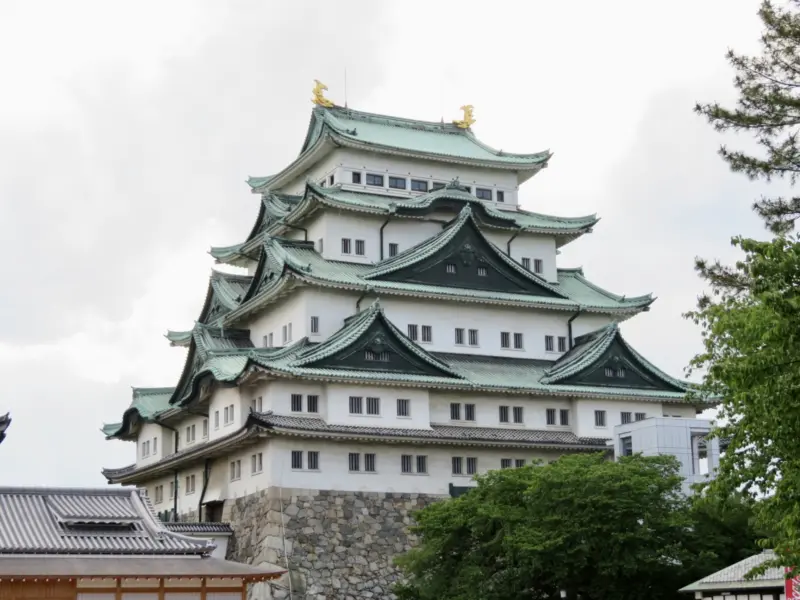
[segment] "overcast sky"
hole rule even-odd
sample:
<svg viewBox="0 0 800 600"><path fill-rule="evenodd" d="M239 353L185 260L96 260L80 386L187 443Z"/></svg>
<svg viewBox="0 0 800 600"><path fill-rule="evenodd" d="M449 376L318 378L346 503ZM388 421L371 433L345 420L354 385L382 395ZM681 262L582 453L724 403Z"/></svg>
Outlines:
<svg viewBox="0 0 800 600"><path fill-rule="evenodd" d="M133 462L133 445L103 440L100 424L117 420L130 401L130 386L172 386L177 381L186 351L168 347L164 331L190 327L201 309L212 261L207 248L242 241L256 216L257 199L243 182L248 175L267 175L281 169L298 153L308 121L313 78L328 83L332 100L344 104L346 67L348 106L369 111L433 120L457 118L462 103L475 105L475 134L492 146L518 152L555 151L549 167L524 185L521 195L524 208L568 216L597 212L602 218L594 233L565 248L559 266L583 265L589 279L617 293L658 295L652 310L623 325L625 335L647 358L677 376L700 346L699 332L680 315L692 307L703 285L692 270L695 255L733 260L732 234L765 235L749 206L765 187L730 173L715 153L721 139L692 109L694 102L733 99L732 74L723 58L727 47L754 52L760 29L757 0L592 1L340 1L336 2L169 0L135 2L6 0L0 4L0 271L0 414L10 410L14 422L0 450L0 484L104 485L99 469Z"/></svg>

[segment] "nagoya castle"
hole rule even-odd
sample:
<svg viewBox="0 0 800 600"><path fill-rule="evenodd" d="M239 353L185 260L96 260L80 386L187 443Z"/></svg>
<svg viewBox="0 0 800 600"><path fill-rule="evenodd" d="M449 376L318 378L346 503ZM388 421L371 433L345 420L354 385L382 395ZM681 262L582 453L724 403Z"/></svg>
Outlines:
<svg viewBox="0 0 800 600"><path fill-rule="evenodd" d="M685 400L688 384L659 370L624 339L618 324L651 308L654 297L601 288L580 268L557 265L560 248L593 231L598 216L552 216L520 208L520 189L551 161L549 150L520 155L494 149L475 136L473 106L462 106L454 122L424 121L367 113L335 105L317 81L309 125L298 156L288 166L266 165L274 174L247 180L255 195L253 228L233 245L211 248L219 267L211 272L206 298L193 328L167 332L168 341L186 352L185 366L170 388L136 387L120 422L103 426L106 438L135 442L135 463L102 471L110 483L143 487L163 520L229 521L234 532L228 558L258 565L270 563L289 569L289 576L258 593L274 598L385 598L398 575L392 559L415 543L408 529L414 510L465 491L477 473L554 460L568 452L606 452L610 458L635 451L678 454L688 483L694 480L702 452L713 469L719 449L703 441L709 422L694 418L702 407Z"/></svg>

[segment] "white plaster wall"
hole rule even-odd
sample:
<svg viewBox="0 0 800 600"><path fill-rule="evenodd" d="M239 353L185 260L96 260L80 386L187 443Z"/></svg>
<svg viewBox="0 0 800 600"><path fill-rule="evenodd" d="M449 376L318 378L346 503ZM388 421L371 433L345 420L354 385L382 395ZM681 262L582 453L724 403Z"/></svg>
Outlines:
<svg viewBox="0 0 800 600"><path fill-rule="evenodd" d="M430 428L429 398L428 390L413 388L396 388L377 386L350 386L339 384L326 385L327 421L332 424L351 425L374 427L388 427L426 429ZM350 415L349 410L349 396L362 396L364 415ZM367 397L380 397L380 415L366 415L366 401ZM411 417L401 417L397 416L397 400L399 399L410 399Z"/></svg>
<svg viewBox="0 0 800 600"><path fill-rule="evenodd" d="M695 419L697 418L697 412L694 406L683 403L663 403L662 407L663 417L673 417Z"/></svg>
<svg viewBox="0 0 800 600"><path fill-rule="evenodd" d="M239 387L220 387L215 388L209 404L209 431L211 440L233 433L237 429L242 426L247 416L247 412L243 408L244 399L240 395ZM224 415L224 406L234 405L234 419L232 423L225 424ZM215 413L219 412L219 426L215 428Z"/></svg>
<svg viewBox="0 0 800 600"><path fill-rule="evenodd" d="M262 412L272 411L276 414L296 416L305 416L325 419L327 415L326 398L323 384L312 381L277 380L260 382L256 385L242 388L242 398L246 411L250 407L253 399L262 397ZM303 394L303 413L298 413L291 410L291 394ZM307 413L307 395L317 395L319 412L315 413Z"/></svg>
<svg viewBox="0 0 800 600"><path fill-rule="evenodd" d="M344 320L356 313L356 305L361 293L356 291L345 291L332 289L306 288L303 292L307 312L304 318L308 323L313 315L319 317L319 334L308 333L309 339L315 342L322 342L344 326ZM361 308L364 309L370 305L371 300L366 299L361 302Z"/></svg>
<svg viewBox="0 0 800 600"><path fill-rule="evenodd" d="M224 480L225 498L238 498L267 488L271 479L272 463L269 456L272 442L263 440L218 460L214 467L215 471L221 475L219 479ZM241 460L241 478L231 481L230 472L230 463L236 460ZM262 472L252 473L251 456L262 453Z"/></svg>
<svg viewBox="0 0 800 600"><path fill-rule="evenodd" d="M428 180L430 189L433 182L448 183L458 177L461 184L473 188L478 187L505 191L505 203L491 202L499 208L514 210L518 201L518 174L512 171L474 168L427 160L422 161L343 148L337 148L310 169L283 187L280 191L293 194L302 193L307 179L319 184L323 182L328 183L330 174L334 175L334 184L342 184L345 189L374 193L385 193L402 197L418 195L407 190L396 190L388 188L388 177L392 176ZM384 175L384 188L366 185L366 172ZM354 170L362 172L362 184L352 184L352 178L350 174Z"/></svg>
<svg viewBox="0 0 800 600"><path fill-rule="evenodd" d="M621 424L621 412L631 412L634 419L636 412L644 412L647 418L662 416L662 406L660 402L584 399L575 399L574 404L577 418L575 424L575 433L580 437L592 437L611 438L614 427ZM595 427L595 410L606 410L606 427Z"/></svg>
<svg viewBox="0 0 800 600"><path fill-rule="evenodd" d="M144 485L138 486L146 489L149 498L156 512L161 512L165 510L171 510L173 507L173 502L169 495L170 482L174 481L173 474L168 475L149 481ZM155 490L158 485L163 485L163 498L160 502L156 502L156 497Z"/></svg>
<svg viewBox="0 0 800 600"><path fill-rule="evenodd" d="M155 423L144 423L141 428L137 439L136 450L136 463L137 467L144 466L156 462L167 455L173 452L172 432L161 426ZM145 441L149 441L150 452L147 457L142 456L143 447ZM153 440L157 440L156 448L156 452L153 452Z"/></svg>
<svg viewBox="0 0 800 600"><path fill-rule="evenodd" d="M209 436L203 437L203 423L208 417L200 415L188 414L181 421L172 426L178 430L179 438L178 450L183 450L203 443L209 440ZM186 428L195 425L195 434L194 441L189 441L187 435ZM211 435L212 424L209 419L208 435Z"/></svg>
<svg viewBox="0 0 800 600"><path fill-rule="evenodd" d="M389 244L394 243L398 244L398 253L401 253L425 241L441 232L443 223L431 220L422 221L418 220L396 218L388 223L384 230L384 258L389 258ZM458 215L450 214L440 220L446 222L456 217Z"/></svg>
<svg viewBox="0 0 800 600"><path fill-rule="evenodd" d="M324 223L325 236L324 247L324 255L326 259L365 264L377 263L380 259L379 230L385 219L380 217L358 213L328 211L320 218ZM356 240L363 240L365 244L365 255L359 255L355 253ZM349 238L351 242L351 251L348 255L342 252L342 238Z"/></svg>
<svg viewBox="0 0 800 600"><path fill-rule="evenodd" d="M572 321L573 338L596 331L606 326L610 323L615 320L613 316L593 313L581 313ZM567 316L567 320L574 314Z"/></svg>
<svg viewBox="0 0 800 600"><path fill-rule="evenodd" d="M534 259L541 259L543 262L541 275L546 281L557 282L557 274L556 243L554 237L529 233L521 233L511 242L511 257L521 264L523 256L529 258L531 272L534 268ZM508 247L508 242L514 234L513 232L485 230L483 234L505 254Z"/></svg>
<svg viewBox="0 0 800 600"><path fill-rule="evenodd" d="M570 399L545 398L536 396L512 395L469 395L450 393L432 392L430 401L431 423L440 424L517 429L533 429L559 431L571 431L576 419ZM463 420L464 412L463 405L461 409L462 420L451 421L450 403L476 404L476 420L472 422ZM569 426L551 425L546 425L546 411L549 407L557 410L564 409L570 410ZM523 424L513 423L513 407L523 406ZM499 418L499 406L509 406L509 423L500 423ZM555 423L559 423L559 415L557 411Z"/></svg>
<svg viewBox="0 0 800 600"><path fill-rule="evenodd" d="M290 343L298 340L307 335L309 329L308 314L305 300L307 290L300 289L293 292L276 303L270 305L258 315L242 325L242 327L250 330L251 342L257 347L264 347L264 337L271 333L273 334L273 345L277 347L284 345L282 327L291 323L292 331Z"/></svg>

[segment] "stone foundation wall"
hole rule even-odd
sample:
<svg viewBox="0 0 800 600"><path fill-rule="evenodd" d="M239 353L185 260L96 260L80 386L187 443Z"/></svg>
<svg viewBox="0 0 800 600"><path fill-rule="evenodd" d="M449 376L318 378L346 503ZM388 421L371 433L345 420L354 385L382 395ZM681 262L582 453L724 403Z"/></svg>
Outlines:
<svg viewBox="0 0 800 600"><path fill-rule="evenodd" d="M270 488L261 492L227 502L222 519L230 522L234 532L234 538L229 546L228 559L259 566L273 566L290 570L279 582L252 585L251 596L254 600L279 600L290 597L294 600L348 600L393 598L390 587L399 577L393 562L394 557L410 549L416 540L408 530L414 512L447 496L428 496L417 494L370 493Z"/></svg>

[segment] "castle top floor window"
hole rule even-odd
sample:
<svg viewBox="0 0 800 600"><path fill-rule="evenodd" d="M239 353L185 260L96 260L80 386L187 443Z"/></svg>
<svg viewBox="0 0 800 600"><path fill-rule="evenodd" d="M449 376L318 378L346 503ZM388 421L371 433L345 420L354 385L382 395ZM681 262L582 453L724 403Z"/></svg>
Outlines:
<svg viewBox="0 0 800 600"><path fill-rule="evenodd" d="M395 177L389 176L389 188L405 190L407 187L407 181L405 178Z"/></svg>
<svg viewBox="0 0 800 600"><path fill-rule="evenodd" d="M382 175L367 173L366 178L366 184L371 186L384 187L384 176Z"/></svg>

